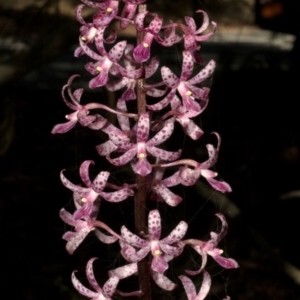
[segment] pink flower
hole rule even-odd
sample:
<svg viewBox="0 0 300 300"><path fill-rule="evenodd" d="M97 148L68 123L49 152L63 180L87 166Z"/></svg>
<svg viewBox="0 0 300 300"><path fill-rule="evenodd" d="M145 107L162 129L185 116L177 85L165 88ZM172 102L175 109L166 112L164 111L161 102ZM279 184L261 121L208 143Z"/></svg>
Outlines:
<svg viewBox="0 0 300 300"><path fill-rule="evenodd" d="M146 33L143 39L140 44L136 46L133 52L133 56L138 63L142 63L146 61L150 58L150 51L153 39L154 39L161 45L166 47L171 46L176 43L180 41L181 38L175 34L175 25L171 25L173 29L165 31L164 39L159 36L162 25L162 18L158 17L156 14L152 14L148 12L138 13L135 19L135 24L137 29ZM150 23L148 27L144 28L144 20L148 14L154 16L153 20Z"/></svg>
<svg viewBox="0 0 300 300"><path fill-rule="evenodd" d="M185 271L190 275L196 275L200 273L205 268L207 261L207 255L211 256L216 262L224 268L229 269L234 268L238 268L238 264L235 260L221 256L223 254L223 250L216 247L218 244L224 237L226 235L228 226L225 217L219 213L215 215L220 219L222 223L222 227L220 233L212 232L210 233L211 237L210 241L190 240L184 241L185 244L190 244L192 248L200 254L202 258L202 262L201 267L197 271L193 271L187 270Z"/></svg>
<svg viewBox="0 0 300 300"><path fill-rule="evenodd" d="M76 271L73 272L71 278L72 282L74 286L81 295L88 297L93 299L90 300L111 300L112 297L116 290L116 288L119 282L119 278L115 276L110 277L107 281L103 286L103 288L100 287L95 278L92 265L96 258L91 258L88 262L86 269L86 273L88 281L91 286L95 291L93 291L89 289L82 285L75 275Z"/></svg>
<svg viewBox="0 0 300 300"><path fill-rule="evenodd" d="M209 77L210 77L214 70L215 66L215 62L212 60L208 63L206 67L202 69L199 73L192 78L188 80L188 78L192 75L194 63L192 57L191 53L188 51L183 51L183 58L182 69L181 74L179 79L168 67L162 67L161 72L163 81L167 87L171 89L167 96L157 103L152 105L147 105L148 109L156 111L160 110L167 106L176 96L176 91L178 91L181 97L182 101L182 105L185 112L193 113L193 117L197 115L203 111L203 107L197 102L194 100L200 100L200 103L203 102L202 106L206 106L208 100L209 88L204 87L202 88L197 87L196 85L202 82ZM153 93L156 92L154 88ZM151 88L151 84L149 87Z"/></svg>
<svg viewBox="0 0 300 300"><path fill-rule="evenodd" d="M67 231L63 236L63 239L67 241L66 248L69 254L73 254L73 253L88 234L91 231L95 229L95 228L92 223L92 220L95 219L99 209L99 205L95 205L93 208L94 210L94 216L91 220L91 218L86 218L83 220L79 220L74 218L74 215L71 214L63 208L64 209L61 209L59 214L61 219L66 223L69 225L73 226L75 230L75 232L71 231Z"/></svg>
<svg viewBox="0 0 300 300"><path fill-rule="evenodd" d="M188 227L187 223L182 220L166 238L159 240L161 235L161 218L158 210L153 210L149 212L148 221L148 232L147 239L143 239L132 233L123 225L121 229L121 234L123 238L123 248L121 252L125 259L130 262L137 262L141 260L151 251L153 257L151 265L151 269L156 272L163 274L168 268L168 264L169 256L173 258L181 254L184 245L177 243L182 239L186 232ZM141 250L136 251L135 247Z"/></svg>
<svg viewBox="0 0 300 300"><path fill-rule="evenodd" d="M198 42L201 42L207 40L212 36L213 36L216 30L217 26L218 25L214 22L210 22L213 26L213 31L207 34L203 35L200 35L208 28L209 24L209 20L208 16L206 12L202 10L197 10L196 13L202 13L203 15L203 22L200 28L198 29L197 30L196 25L194 19L190 17L186 16L185 19L187 26L183 25L180 26L184 32L184 37L183 35L185 49L191 53L195 62L202 64L202 58L195 52L200 49L200 45L199 47Z"/></svg>
<svg viewBox="0 0 300 300"><path fill-rule="evenodd" d="M158 145L162 143L168 139L171 135L173 131L174 127L174 120L170 119L166 121L163 128L152 138L148 141L150 126L150 121L148 113L142 113L139 118L136 130L136 144L128 143L127 147L127 151L122 155L116 158L110 158L108 155L107 158L111 164L118 166L123 165L131 161L137 155L137 162L133 166L133 170L138 174L142 176L146 176L151 172L152 168L147 158L147 153L150 153L152 156L160 158L160 159L170 161L178 159L181 153L181 150L174 152L163 150L156 147Z"/></svg>
<svg viewBox="0 0 300 300"><path fill-rule="evenodd" d="M76 18L82 25L80 29L81 36L81 40L87 44L89 44L95 41L98 51L104 49L103 42L110 44L116 41L116 34L113 30L108 37L104 38L103 34L108 25L113 19L116 15L118 10L118 2L114 1L105 1L101 3L97 3L83 0L84 3L95 8L99 8L99 12L94 15L92 23L86 23L82 16L82 10L85 5L78 5L76 9ZM77 47L74 54L76 58L84 54L81 47Z"/></svg>
<svg viewBox="0 0 300 300"><path fill-rule="evenodd" d="M107 53L103 47L102 52L103 57L96 53L92 50L80 39L80 45L85 54L92 58L92 59L96 60L96 64L91 62L85 65L86 70L96 77L90 81L89 86L90 88L94 88L103 86L107 83L108 79L108 75L111 70L121 58L127 43L126 41L122 41L118 43Z"/></svg>
<svg viewBox="0 0 300 300"><path fill-rule="evenodd" d="M93 126L93 123L97 123L98 129L99 129L105 125L106 121L104 118L99 115L89 115L89 111L88 106L82 105L80 104L80 100L83 92L83 88L75 90L72 94L71 85L74 79L80 75L72 75L69 79L66 85L63 86L62 91L62 96L64 101L68 107L74 111L74 112L65 116L68 122L60 124L55 125L51 132L54 134L60 133L64 133L70 130L79 122L83 126ZM65 94L66 90L71 101L68 100Z"/></svg>
<svg viewBox="0 0 300 300"><path fill-rule="evenodd" d="M215 171L209 170L217 162L218 154L220 148L221 140L220 135L214 132L213 134L217 137L218 141L218 145L216 149L211 143L206 145L208 151L209 157L207 161L200 163L194 162L194 166L195 166L193 170L187 167L187 166L180 168L179 175L181 179L181 184L188 186L194 185L196 183L200 176L203 176L213 188L221 192L231 192L231 188L229 184L224 181L220 181L215 179L218 175Z"/></svg>
<svg viewBox="0 0 300 300"><path fill-rule="evenodd" d="M167 203L169 205L173 207L177 206L182 200L182 198L174 193L168 188L180 184L180 180L179 173L177 172L169 177L167 178L162 179L164 173L164 169L162 168L156 168L153 179L152 190L153 193L151 199L158 201L163 201Z"/></svg>
<svg viewBox="0 0 300 300"><path fill-rule="evenodd" d="M98 197L102 197L104 199L109 202L119 202L124 200L130 196L133 196L133 191L127 185L121 186L115 186L107 183L107 180L110 174L109 172L101 171L95 178L92 183L89 177L89 173L88 170L90 165L95 163L93 161L87 160L82 163L80 167L80 176L82 180L86 187L81 187L83 186L72 184L64 175L62 170L61 175L61 181L66 187L74 192L74 197L75 203L77 210L74 215L74 219L79 219L83 217L89 216L92 211L94 202ZM118 190L113 192L105 192L103 191L106 186Z"/></svg>

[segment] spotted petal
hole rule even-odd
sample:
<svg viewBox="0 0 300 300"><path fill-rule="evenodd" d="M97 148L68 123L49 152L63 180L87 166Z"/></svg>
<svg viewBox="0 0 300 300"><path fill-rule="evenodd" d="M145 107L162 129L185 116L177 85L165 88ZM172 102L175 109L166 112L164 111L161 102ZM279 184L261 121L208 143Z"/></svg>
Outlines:
<svg viewBox="0 0 300 300"><path fill-rule="evenodd" d="M187 277L183 275L178 277L181 281L185 290L188 300L196 300L196 295L197 297L196 290L196 289L192 281Z"/></svg>
<svg viewBox="0 0 300 300"><path fill-rule="evenodd" d="M165 290L170 291L171 291L175 289L177 285L169 279L164 275L160 273L152 271L152 278L159 287Z"/></svg>
<svg viewBox="0 0 300 300"><path fill-rule="evenodd" d="M165 122L164 127L151 139L147 142L147 145L150 146L156 146L164 142L170 137L173 132L174 128L174 119L172 118Z"/></svg>
<svg viewBox="0 0 300 300"><path fill-rule="evenodd" d="M103 288L103 295L108 298L111 298L113 295L119 282L119 278L115 276L111 276L104 285Z"/></svg>
<svg viewBox="0 0 300 300"><path fill-rule="evenodd" d="M72 273L72 275L71 279L74 286L81 295L82 293L82 295L90 298L94 298L98 297L99 294L88 289L80 283L80 281L76 278L75 273L76 271Z"/></svg>
<svg viewBox="0 0 300 300"><path fill-rule="evenodd" d="M145 240L139 237L131 232L124 226L122 226L121 229L121 234L124 239L125 242L135 247L141 248L147 246L148 244L149 243Z"/></svg>
<svg viewBox="0 0 300 300"><path fill-rule="evenodd" d="M93 258L89 260L86 267L86 272L87 278L90 284L93 288L95 290L99 293L103 292L102 291L95 278L93 270L93 262L98 258Z"/></svg>
<svg viewBox="0 0 300 300"><path fill-rule="evenodd" d="M183 238L186 233L188 228L188 224L186 222L182 221L172 230L172 231L167 237L162 240L161 239L161 243L167 244L171 244L175 243L179 241Z"/></svg>
<svg viewBox="0 0 300 300"><path fill-rule="evenodd" d="M149 212L148 219L148 231L149 237L151 240L155 240L160 238L161 232L161 220L160 215L158 210L153 210Z"/></svg>

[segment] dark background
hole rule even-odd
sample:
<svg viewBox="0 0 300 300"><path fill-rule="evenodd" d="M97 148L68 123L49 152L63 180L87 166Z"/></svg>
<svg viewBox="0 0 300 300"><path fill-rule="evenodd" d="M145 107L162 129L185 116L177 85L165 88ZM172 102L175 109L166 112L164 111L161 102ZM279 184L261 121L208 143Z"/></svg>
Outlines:
<svg viewBox="0 0 300 300"><path fill-rule="evenodd" d="M226 256L234 258L239 262L241 268L231 271L222 271L211 262L210 269L214 284L209 297L213 299L220 299L228 293L234 299L300 299L300 265L298 240L300 224L299 212L300 204L300 152L298 58L292 44L273 42L287 38L278 32L280 25L276 25L276 32L268 34L255 26L254 1L215 1L197 2L197 8L206 8L211 18L219 23L219 38L202 44L203 59L207 61L212 58L217 60L217 70L214 75L209 107L198 120L207 134L205 141L210 141L208 132L217 131L222 135L222 145L217 170L233 189L232 194L224 196L210 189L203 179L194 189L186 189L184 209L187 218L196 216L191 223L201 234L201 238L207 238L207 230L216 230L216 221L212 214L220 211L226 215L229 223L229 233L221 246L225 251ZM73 58L73 51L76 46L79 26L73 17L73 7L78 1L12 1L8 4L0 1L0 176L0 228L1 247L0 284L2 295L9 294L10 298L29 300L68 299L82 299L70 284L70 274L74 269L83 270L87 260L93 256L99 256L108 268L107 256L108 250L99 249L92 236L70 257L65 250L65 243L61 238L66 228L58 216L59 209L67 204L70 209L72 196L60 183L59 172L64 168L78 180L78 168L84 159L94 159L100 162L93 147L101 142L100 136L79 127L64 135L51 136L50 132L53 126L64 121L63 117L68 111L61 98L61 88L72 74L85 72L82 67L86 61ZM151 6L174 20L178 19L183 13L190 14L192 8L181 1L166 1L165 6L154 1ZM184 148L196 158L201 152L201 145L186 139ZM175 59L179 56L175 49L164 55L176 65ZM107 97L103 90L100 94L90 93L87 98ZM119 206L122 215L130 214L126 207ZM82 83L86 85L90 76L84 73ZM161 298L172 299L175 295L162 294ZM114 213L109 212L107 219L117 218ZM296 15L289 12L290 20L296 20ZM99 163L95 171L102 170ZM181 213L175 210L174 215Z"/></svg>

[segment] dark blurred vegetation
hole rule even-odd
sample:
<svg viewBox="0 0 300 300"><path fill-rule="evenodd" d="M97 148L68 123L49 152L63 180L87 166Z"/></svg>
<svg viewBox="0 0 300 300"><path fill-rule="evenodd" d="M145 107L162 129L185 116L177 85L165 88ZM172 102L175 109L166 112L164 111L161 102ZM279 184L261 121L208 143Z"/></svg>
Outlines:
<svg viewBox="0 0 300 300"><path fill-rule="evenodd" d="M195 9L207 9L211 19L216 21L224 36L223 41L203 43L202 49L205 62L212 58L217 60L218 68L213 78L210 106L198 120L207 134L204 140L211 142L208 132L219 131L223 142L217 170L233 187L234 193L225 196L211 190L203 180L194 188L184 190L186 203L177 209L168 211L165 216L177 223L175 217L185 212L187 220L202 236L209 230L216 230L216 221L212 215L220 211L227 215L230 228L229 234L222 246L227 256L237 259L241 266L239 270L223 271L210 261L210 272L215 283L210 299L219 299L227 293L235 300L300 299L300 264L297 242L298 230L300 226L299 212L300 130L298 107L299 93L297 76L299 61L296 48L292 53L275 45L272 38L262 44L243 42L226 43L226 35L231 35L234 28L239 35L248 34L255 25L255 2L250 0L208 0L204 1L158 0L151 1L150 8L175 21L185 14L191 15ZM100 262L97 267L117 265L119 258L112 262L108 260L115 249L102 247L92 238L88 238L73 256L66 255L65 242L60 239L66 228L58 216L59 209L67 204L71 207L71 195L59 182L59 171L65 167L71 176L78 179L78 167L84 159L98 159L93 147L101 141L101 137L79 127L63 136L51 136L50 131L55 124L63 122L63 117L68 111L62 101L60 91L71 74L78 73L84 74L81 82L86 85L89 76L84 73L83 66L86 61L73 58L72 54L77 42L79 25L74 18L74 8L80 2L76 0L46 1L1 1L0 6L0 192L1 251L0 286L14 298L28 300L49 300L56 299L75 300L84 298L77 295L70 283L70 274L75 269L83 271L87 260L93 256L98 256ZM111 205L104 203L102 209L109 212L104 217L109 223L130 213L130 204L118 206L119 213L114 213ZM185 152L198 157L202 152L199 145L185 139ZM175 49L165 53L165 59L179 65L175 61L179 56ZM95 93L86 93L88 99L98 99ZM162 293L158 299L172 299L168 294ZM175 276L177 270L173 269L168 276ZM97 163L98 167L95 172L105 166ZM256 28L257 41L261 37ZM102 90L99 97L107 97ZM196 14L195 19L200 22L200 16ZM104 276L99 273L100 283ZM85 11L88 20L89 9ZM198 229L198 222L204 226ZM85 278L82 271L79 278Z"/></svg>

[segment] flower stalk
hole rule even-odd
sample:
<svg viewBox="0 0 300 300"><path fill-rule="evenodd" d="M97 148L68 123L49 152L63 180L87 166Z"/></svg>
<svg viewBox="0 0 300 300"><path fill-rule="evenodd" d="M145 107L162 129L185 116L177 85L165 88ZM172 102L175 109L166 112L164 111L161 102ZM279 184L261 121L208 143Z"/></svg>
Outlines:
<svg viewBox="0 0 300 300"><path fill-rule="evenodd" d="M139 234L146 231L147 226L146 221L147 223L146 199L147 195L146 183L146 177L136 174L137 190L135 196L134 206L135 210L134 214L135 222L135 232ZM150 271L149 273L150 265L149 256L138 262L138 275L140 290L142 291L141 300L152 300L151 294ZM146 112L146 93L144 89L145 78L141 78L137 80L137 102L138 116ZM144 38L144 32L137 30L137 44L140 44ZM145 13L147 9L146 4L140 4L138 7L138 13Z"/></svg>

